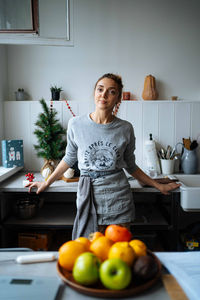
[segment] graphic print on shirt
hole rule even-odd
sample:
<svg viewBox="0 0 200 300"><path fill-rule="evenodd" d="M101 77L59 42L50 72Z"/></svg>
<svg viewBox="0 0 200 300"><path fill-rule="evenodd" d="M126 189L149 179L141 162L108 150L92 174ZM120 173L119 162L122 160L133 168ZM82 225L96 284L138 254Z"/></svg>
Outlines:
<svg viewBox="0 0 200 300"><path fill-rule="evenodd" d="M109 169L120 155L116 145L113 145L113 143L101 141L97 141L90 145L87 150L86 150L84 155L84 159L86 166L91 168L95 168L99 170L105 170Z"/></svg>

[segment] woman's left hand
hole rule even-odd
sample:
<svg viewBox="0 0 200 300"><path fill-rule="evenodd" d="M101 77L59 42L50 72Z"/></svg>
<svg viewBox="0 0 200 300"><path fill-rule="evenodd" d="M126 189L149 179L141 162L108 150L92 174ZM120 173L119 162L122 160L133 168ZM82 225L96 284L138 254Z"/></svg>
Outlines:
<svg viewBox="0 0 200 300"><path fill-rule="evenodd" d="M143 183L156 188L157 189L162 193L166 195L169 195L169 192L178 188L182 185L175 182L171 182L167 184L158 183L158 182L151 178L146 174L139 168L137 168L136 171L131 174L131 175L139 181Z"/></svg>
<svg viewBox="0 0 200 300"><path fill-rule="evenodd" d="M169 192L178 188L182 185L181 184L174 182L170 182L172 183L164 184L159 184L158 183L157 188L162 194L166 195L169 195L170 194Z"/></svg>

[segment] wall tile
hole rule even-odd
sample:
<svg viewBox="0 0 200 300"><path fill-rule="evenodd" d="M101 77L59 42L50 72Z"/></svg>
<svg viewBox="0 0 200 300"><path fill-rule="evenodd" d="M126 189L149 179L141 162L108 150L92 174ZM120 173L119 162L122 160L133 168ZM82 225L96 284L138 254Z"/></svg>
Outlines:
<svg viewBox="0 0 200 300"><path fill-rule="evenodd" d="M149 134L152 133L153 137L153 138L155 141L159 141L159 135L158 124L159 126L158 119L158 104L156 103L152 103L144 102L142 103L143 109L143 136L144 140L145 140L149 139Z"/></svg>
<svg viewBox="0 0 200 300"><path fill-rule="evenodd" d="M32 144L31 146L30 125L30 106L29 102L21 101L7 101L9 102L4 102L4 116L6 116L6 118L4 118L4 135L5 139L21 139L23 140L24 148L24 159L25 167L31 160L31 150Z"/></svg>
<svg viewBox="0 0 200 300"><path fill-rule="evenodd" d="M28 169L33 171L40 170L43 164L43 159L38 157L37 158L37 153L35 149L34 150L34 145L37 145L38 143L37 138L34 133L35 129L37 128L35 125L35 124L38 119L39 115L42 111L42 107L40 103L36 101L32 102L30 102L30 127L31 131L30 134L32 147L31 148L31 158L30 162L27 162L26 167Z"/></svg>
<svg viewBox="0 0 200 300"><path fill-rule="evenodd" d="M182 138L189 138L191 134L191 128L190 123L191 117L190 112L191 114L191 104L189 103L175 103L175 143L180 142L182 142Z"/></svg>
<svg viewBox="0 0 200 300"><path fill-rule="evenodd" d="M199 144L200 142L200 103L198 102L194 103L191 103L191 132L190 134L192 139L198 139Z"/></svg>
<svg viewBox="0 0 200 300"><path fill-rule="evenodd" d="M178 142L182 142L182 137L194 139L199 135L199 144L200 142L200 103L178 102L177 103L171 102L152 101L148 102L142 101L123 101L120 106L117 116L132 123L136 138L136 161L139 166L145 170L144 142L149 138L149 134L152 133L154 140L166 148L168 144L172 146ZM33 145L38 143L36 137L33 133L35 129L35 123L41 110L41 104L37 101L8 101L4 103L4 126L4 136L8 139L24 139L24 145L25 167L29 170L35 171L40 169L43 164L43 160L38 158L34 149ZM69 119L73 118L64 101L54 101L53 105L58 113L57 116L64 128L67 128ZM80 115L94 111L94 103L91 101L68 101L75 115ZM200 151L198 146L199 166L200 164Z"/></svg>
<svg viewBox="0 0 200 300"><path fill-rule="evenodd" d="M144 145L146 140L149 140L149 134L151 133L153 138L154 139L157 145L159 142L159 128L158 107L158 103L150 102L147 101L142 103L143 115L142 125L143 131L143 161L142 159L143 167L144 172L146 168L146 162L145 164L146 159L145 156Z"/></svg>
<svg viewBox="0 0 200 300"><path fill-rule="evenodd" d="M143 150L142 152L143 146L143 140L142 121L142 105L140 102L136 102L132 103L132 101L126 101L126 114L125 119L130 122L133 126L136 139L136 151L135 149L136 162L140 168L141 166L142 168L143 154Z"/></svg>
<svg viewBox="0 0 200 300"><path fill-rule="evenodd" d="M63 127L67 130L68 124L69 119L73 118L73 116L69 109L68 109L67 105L64 100L62 103L62 118L63 122L62 123ZM68 103L70 107L71 108L73 113L76 115L78 115L79 106L77 101L68 101Z"/></svg>
<svg viewBox="0 0 200 300"><path fill-rule="evenodd" d="M127 101L122 101L119 108L117 113L117 117L121 118L122 119L126 119L126 105Z"/></svg>
<svg viewBox="0 0 200 300"><path fill-rule="evenodd" d="M197 140L198 144L200 144L200 103L198 102L191 104L191 139L193 140ZM200 173L200 146L198 146L197 149L197 154L199 159L198 162L198 170Z"/></svg>
<svg viewBox="0 0 200 300"><path fill-rule="evenodd" d="M169 144L172 148L173 147L175 146L174 135L175 117L174 119L174 105L170 103L159 103L158 106L159 121L158 125L159 131L159 136L158 141L159 139L159 144L166 149Z"/></svg>

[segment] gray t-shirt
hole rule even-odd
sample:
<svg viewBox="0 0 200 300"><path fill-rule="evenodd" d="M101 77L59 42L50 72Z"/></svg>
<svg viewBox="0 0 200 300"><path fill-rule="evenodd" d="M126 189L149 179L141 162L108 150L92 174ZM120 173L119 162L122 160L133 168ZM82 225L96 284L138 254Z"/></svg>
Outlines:
<svg viewBox="0 0 200 300"><path fill-rule="evenodd" d="M105 124L98 124L93 121L88 114L79 117L75 117L69 120L67 134L67 146L65 155L63 159L71 168L78 159L78 166L80 170L95 171L110 171L119 170L123 168L127 170L129 173L133 173L138 167L135 162L135 157L134 153L135 147L135 138L132 124L127 121L115 117L111 123Z"/></svg>

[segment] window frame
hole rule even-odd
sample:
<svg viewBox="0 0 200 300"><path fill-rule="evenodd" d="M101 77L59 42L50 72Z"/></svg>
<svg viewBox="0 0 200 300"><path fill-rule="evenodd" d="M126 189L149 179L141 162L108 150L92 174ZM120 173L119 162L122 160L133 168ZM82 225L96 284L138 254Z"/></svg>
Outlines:
<svg viewBox="0 0 200 300"><path fill-rule="evenodd" d="M39 21L38 4L38 0L30 0L31 2L31 9L32 25L32 29L0 29L0 33L8 34L11 33L27 33L38 34L39 32Z"/></svg>

